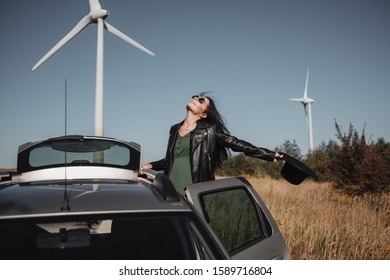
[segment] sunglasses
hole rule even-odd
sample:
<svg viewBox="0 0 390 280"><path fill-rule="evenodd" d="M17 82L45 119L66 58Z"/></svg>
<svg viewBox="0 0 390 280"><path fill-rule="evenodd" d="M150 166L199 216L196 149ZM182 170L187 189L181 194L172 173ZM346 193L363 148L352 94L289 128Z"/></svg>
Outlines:
<svg viewBox="0 0 390 280"><path fill-rule="evenodd" d="M200 104L204 104L206 100L205 97L197 96L199 95L196 95L192 96L192 99L195 99L195 97Z"/></svg>

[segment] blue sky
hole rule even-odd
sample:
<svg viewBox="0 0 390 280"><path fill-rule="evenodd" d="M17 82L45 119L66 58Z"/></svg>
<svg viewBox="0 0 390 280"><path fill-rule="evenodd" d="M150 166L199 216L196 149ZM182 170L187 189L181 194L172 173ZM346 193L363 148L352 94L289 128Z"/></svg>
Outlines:
<svg viewBox="0 0 390 280"><path fill-rule="evenodd" d="M287 140L296 141L304 154L309 147L303 106L288 99L303 96L307 68L310 68L309 95L315 102L312 107L314 142L315 148L323 141L335 140L335 119L346 132L351 122L360 133L365 125L366 134L376 141L379 136L390 142L390 1L383 0L181 0L100 0L101 5L110 11L108 22L155 53L155 57L149 56L109 33L105 32L104 124L105 135L142 144L142 162L163 158L165 152L169 127L184 118L186 103L192 95L204 91L210 91L226 120L231 133L256 145L273 149ZM68 98L68 134L92 135L94 131L94 113L97 25L90 25L33 73L32 66L79 22L89 11L88 0L46 1L2 0L0 6L3 12L0 21L0 128L1 134L0 167L16 167L17 146L29 141L35 141L64 134L64 85L67 78Z"/></svg>

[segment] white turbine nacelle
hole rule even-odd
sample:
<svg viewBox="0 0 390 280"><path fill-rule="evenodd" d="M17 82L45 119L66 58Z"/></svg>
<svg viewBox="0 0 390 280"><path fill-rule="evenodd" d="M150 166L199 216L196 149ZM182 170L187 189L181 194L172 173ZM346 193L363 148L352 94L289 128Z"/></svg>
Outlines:
<svg viewBox="0 0 390 280"><path fill-rule="evenodd" d="M99 18L104 19L108 17L109 13L107 10L101 8L101 6L98 0L89 0L90 10L90 14L94 23L98 23L97 22Z"/></svg>
<svg viewBox="0 0 390 280"><path fill-rule="evenodd" d="M96 23L99 18L100 18L104 19L108 17L109 13L108 11L103 9L98 9L100 10L93 10L90 12L91 18L94 23Z"/></svg>
<svg viewBox="0 0 390 280"><path fill-rule="evenodd" d="M299 102L303 104L305 112L307 125L308 130L309 148L309 154L313 153L314 148L313 139L312 124L311 105L315 101L311 98L309 98L307 94L308 90L309 68L307 72L307 74L304 95L302 98L291 98L290 101Z"/></svg>
<svg viewBox="0 0 390 280"><path fill-rule="evenodd" d="M82 18L72 30L64 37L44 56L35 64L32 70L37 68L57 52L79 33L91 23L96 23L98 26L97 54L96 65L96 82L95 105L95 136L103 136L104 132L103 127L103 40L103 29L105 29L128 43L154 57L155 54L105 21L109 14L107 10L101 8L101 6L98 0L89 0L90 10L89 14Z"/></svg>
<svg viewBox="0 0 390 280"><path fill-rule="evenodd" d="M314 99L308 98L307 98L302 102L305 104L314 103Z"/></svg>

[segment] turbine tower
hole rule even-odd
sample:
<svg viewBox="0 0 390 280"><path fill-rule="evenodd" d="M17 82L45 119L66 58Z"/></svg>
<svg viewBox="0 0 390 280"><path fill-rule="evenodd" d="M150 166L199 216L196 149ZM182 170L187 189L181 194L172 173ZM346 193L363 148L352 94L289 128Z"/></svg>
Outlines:
<svg viewBox="0 0 390 280"><path fill-rule="evenodd" d="M81 19L75 27L52 48L41 60L36 63L32 69L33 71L47 60L58 51L79 33L91 23L97 23L98 27L97 38L97 49L96 72L96 82L95 105L95 136L104 136L103 119L103 45L104 41L103 36L103 28L139 49L153 56L154 56L154 53L144 47L105 21L109 14L107 10L101 8L101 6L98 0L89 0L90 9L90 13Z"/></svg>
<svg viewBox="0 0 390 280"><path fill-rule="evenodd" d="M312 122L311 105L314 101L314 100L308 97L308 84L309 74L309 70L308 68L307 72L305 88L304 92L304 96L301 98L293 98L289 100L302 103L304 107L308 131L309 149L309 154L313 153L314 148L313 141Z"/></svg>

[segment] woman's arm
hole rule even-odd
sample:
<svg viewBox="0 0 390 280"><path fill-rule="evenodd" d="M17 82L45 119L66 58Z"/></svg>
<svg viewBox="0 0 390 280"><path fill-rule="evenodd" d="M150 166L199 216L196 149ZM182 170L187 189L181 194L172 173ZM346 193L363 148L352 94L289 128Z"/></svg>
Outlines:
<svg viewBox="0 0 390 280"><path fill-rule="evenodd" d="M257 147L250 143L246 141L237 138L237 137L227 134L219 132L216 136L217 141L219 144L231 149L236 152L242 152L247 156L257 158L268 161L279 161L283 156L278 153L262 147Z"/></svg>

